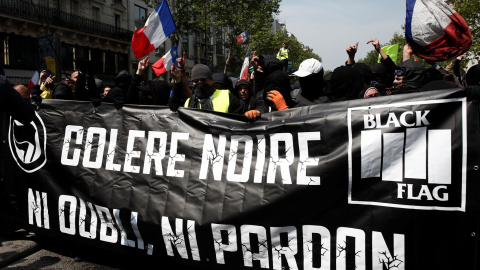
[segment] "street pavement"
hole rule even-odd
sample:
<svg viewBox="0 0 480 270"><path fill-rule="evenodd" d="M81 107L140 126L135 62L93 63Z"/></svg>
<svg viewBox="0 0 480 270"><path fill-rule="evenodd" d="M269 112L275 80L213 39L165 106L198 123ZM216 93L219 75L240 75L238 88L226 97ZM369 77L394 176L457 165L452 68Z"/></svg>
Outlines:
<svg viewBox="0 0 480 270"><path fill-rule="evenodd" d="M15 269L19 270L38 269L98 269L102 270L119 269L133 269L127 264L122 264L118 257L105 251L81 247L71 247L62 242L37 235L22 228L22 222L13 218L8 218L4 217L3 220L0 235L0 269Z"/></svg>
<svg viewBox="0 0 480 270"><path fill-rule="evenodd" d="M104 249L67 242L61 239L57 239L43 235L38 235L23 228L28 227L19 220L15 218L2 216L0 219L0 270L7 269L23 270L38 269L70 269L74 270L81 269L97 269L101 270L124 269L167 269L200 270L184 265L179 265L174 262L164 258L160 260L153 258L140 257L130 254L128 256Z"/></svg>
<svg viewBox="0 0 480 270"><path fill-rule="evenodd" d="M58 245L56 248L42 242L46 240L39 239L36 235L22 229L20 229L6 236L0 236L0 269L74 269L102 269L106 270L119 268L109 266L85 260L74 255L74 253L64 254Z"/></svg>

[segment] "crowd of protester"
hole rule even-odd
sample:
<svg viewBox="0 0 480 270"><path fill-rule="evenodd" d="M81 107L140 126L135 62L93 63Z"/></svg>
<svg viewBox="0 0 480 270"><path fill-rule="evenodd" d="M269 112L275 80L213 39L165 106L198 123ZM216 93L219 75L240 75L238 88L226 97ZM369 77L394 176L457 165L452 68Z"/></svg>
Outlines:
<svg viewBox="0 0 480 270"><path fill-rule="evenodd" d="M382 50L378 39L368 41L381 56L380 62L371 66L355 62L358 43L346 47L347 59L345 64L336 68L325 76L322 63L315 59L307 59L301 63L298 70L290 75L285 72L285 63L276 55L253 55L251 62L253 72L248 80L243 79L236 81L235 86L227 75L222 73L212 73L209 67L203 64L194 65L189 79L185 70L185 56L178 58L178 66L172 66L170 82L159 80L143 81L143 75L150 66L149 56L139 61L136 73L132 75L126 70L121 71L115 79L114 85L107 86L92 73L88 62L77 61L77 70L60 83L53 83L54 77L48 76L46 72L41 72L38 84L29 91L22 84L14 87L23 97L30 97L34 100L38 100L51 98L68 100L91 101L97 106L103 102L113 103L119 109L125 104L158 105L168 105L172 111L177 111L179 107L183 107L237 114L243 114L251 120L257 119L261 114L286 109L323 103L434 90L457 88L464 88L468 96L480 96L480 65L472 66L463 77L460 73L460 63L466 56L457 57L452 67L444 69L437 65L427 68L420 62L411 59L414 52L408 43L403 49L403 62L397 65ZM291 84L291 76L298 78L297 84Z"/></svg>
<svg viewBox="0 0 480 270"><path fill-rule="evenodd" d="M244 79L238 80L234 85L229 77L222 73L212 73L209 67L203 64L194 65L188 79L185 69L185 55L177 59L179 66L172 66L170 82L159 80L143 81L143 75L150 66L149 56L139 61L137 71L132 75L126 70L119 72L113 85L107 86L92 73L91 64L85 61L78 60L76 70L59 83L54 83L54 78L43 71L36 86L29 90L23 85L17 85L13 87L23 97L29 97L36 102L45 99L56 99L86 101L93 101L96 107L103 102L113 103L119 109L125 104L158 105L168 105L172 111L177 111L179 107L183 107L237 114L243 114L251 120L257 119L261 114L286 109L323 103L434 90L457 88L464 88L467 95L476 97L480 95L480 65L472 66L463 77L460 73L460 62L466 58L462 55L456 59L452 68L443 69L437 65L427 68L420 62L411 59L414 52L408 43L403 49L403 62L398 65L382 51L378 38L369 41L381 57L380 62L371 66L354 61L359 43L346 47L347 59L345 64L336 68L325 76L322 63L315 59L307 59L301 63L298 70L290 75L285 72L285 61L281 60L278 55L259 55L255 52L251 60L253 71L248 80ZM298 78L297 83L291 84L291 77Z"/></svg>

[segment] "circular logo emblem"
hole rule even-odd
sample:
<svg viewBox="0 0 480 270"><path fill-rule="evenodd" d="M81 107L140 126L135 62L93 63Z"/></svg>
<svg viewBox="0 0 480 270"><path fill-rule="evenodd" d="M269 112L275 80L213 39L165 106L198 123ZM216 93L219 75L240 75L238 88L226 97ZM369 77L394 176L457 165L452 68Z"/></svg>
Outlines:
<svg viewBox="0 0 480 270"><path fill-rule="evenodd" d="M9 144L11 153L18 166L28 173L34 172L43 167L46 162L46 128L40 116L35 112L36 118L28 124L24 124L10 117L9 128Z"/></svg>

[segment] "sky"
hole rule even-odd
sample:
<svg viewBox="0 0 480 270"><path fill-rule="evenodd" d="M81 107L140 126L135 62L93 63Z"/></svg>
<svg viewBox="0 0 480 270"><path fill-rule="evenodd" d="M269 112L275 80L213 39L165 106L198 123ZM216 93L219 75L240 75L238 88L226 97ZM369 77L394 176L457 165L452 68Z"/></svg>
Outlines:
<svg viewBox="0 0 480 270"><path fill-rule="evenodd" d="M366 44L369 40L378 38L381 44L388 42L393 36L395 32L402 33L401 26L405 24L405 18L406 6L405 1L399 0L282 0L280 7L280 13L277 17L281 22L285 22L287 30L297 37L298 41L313 49L313 52L320 56L325 70L332 70L337 67L344 64L347 59L346 48L350 45L359 42L356 60L365 57L367 53L373 49L372 44Z"/></svg>

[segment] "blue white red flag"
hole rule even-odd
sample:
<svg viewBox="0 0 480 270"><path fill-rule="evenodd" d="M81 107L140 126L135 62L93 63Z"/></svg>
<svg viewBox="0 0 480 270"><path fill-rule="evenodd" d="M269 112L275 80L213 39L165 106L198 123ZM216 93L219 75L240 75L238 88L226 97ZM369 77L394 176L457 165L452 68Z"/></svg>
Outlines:
<svg viewBox="0 0 480 270"><path fill-rule="evenodd" d="M176 30L176 27L167 2L163 0L150 15L146 22L144 27L135 31L132 38L132 47L136 60L147 55L163 43L172 32Z"/></svg>
<svg viewBox="0 0 480 270"><path fill-rule="evenodd" d="M39 72L37 71L36 70L31 79L31 80L27 86L27 89L31 89L38 84L39 78Z"/></svg>
<svg viewBox="0 0 480 270"><path fill-rule="evenodd" d="M177 45L175 44L170 51L166 54L154 64L153 63L152 68L157 76L171 69L172 65L173 64L178 65L177 59L178 57L177 49Z"/></svg>
<svg viewBox="0 0 480 270"><path fill-rule="evenodd" d="M242 44L242 43L246 42L249 36L248 28L246 31L237 36L237 40L238 44Z"/></svg>
<svg viewBox="0 0 480 270"><path fill-rule="evenodd" d="M240 75L240 79L248 80L249 62L249 47L247 50L246 56L243 63Z"/></svg>
<svg viewBox="0 0 480 270"><path fill-rule="evenodd" d="M466 52L470 47L472 43L472 36L469 27L462 17L446 3L442 0L406 0L407 11L406 16L406 34L407 42L411 45L414 50L415 54L422 58L433 61L442 61L451 59Z"/></svg>

